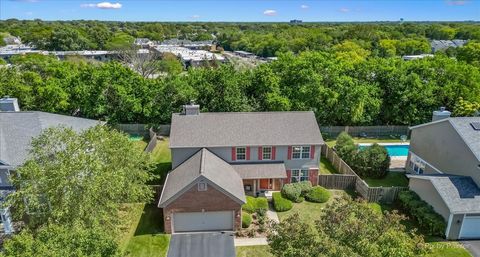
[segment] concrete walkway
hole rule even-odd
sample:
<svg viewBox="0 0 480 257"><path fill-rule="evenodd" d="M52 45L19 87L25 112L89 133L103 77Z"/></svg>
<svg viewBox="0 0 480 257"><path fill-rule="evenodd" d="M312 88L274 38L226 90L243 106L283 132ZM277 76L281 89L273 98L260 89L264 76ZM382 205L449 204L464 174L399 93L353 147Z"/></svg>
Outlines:
<svg viewBox="0 0 480 257"><path fill-rule="evenodd" d="M234 240L234 244L236 247L239 246L249 246L264 245L268 245L267 239L263 237L261 238L235 238Z"/></svg>
<svg viewBox="0 0 480 257"><path fill-rule="evenodd" d="M266 215L269 219L274 221L278 223L280 222L276 211L275 211L273 207L273 203L271 202L269 202L269 208L266 213Z"/></svg>

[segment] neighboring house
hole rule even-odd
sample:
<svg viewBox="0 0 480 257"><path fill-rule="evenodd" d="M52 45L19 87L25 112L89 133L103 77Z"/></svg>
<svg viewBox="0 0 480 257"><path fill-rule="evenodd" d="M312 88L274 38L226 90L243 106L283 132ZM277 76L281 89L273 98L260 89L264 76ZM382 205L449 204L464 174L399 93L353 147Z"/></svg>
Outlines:
<svg viewBox="0 0 480 257"><path fill-rule="evenodd" d="M446 50L449 48L454 48L461 47L467 43L468 43L468 40L456 39L452 40L432 40L430 43L433 54L434 53L438 51L441 51Z"/></svg>
<svg viewBox="0 0 480 257"><path fill-rule="evenodd" d="M413 175L408 175L410 179L409 185L411 190L415 191L420 197L431 205L440 214L444 217L447 223L446 238L455 239L480 238L480 117L464 117L450 118L448 111L442 110L435 113L432 122L412 127L411 132L410 150L407 162L407 172Z"/></svg>
<svg viewBox="0 0 480 257"><path fill-rule="evenodd" d="M313 112L261 112L239 113L200 113L198 105L186 105L182 114L172 114L170 141L173 170L168 174L158 206L163 209L166 233L192 231L225 230L235 230L241 226L241 206L245 201L245 194L254 196L280 190L285 183L310 180L314 185L318 185L319 164L321 147L324 143Z"/></svg>
<svg viewBox="0 0 480 257"><path fill-rule="evenodd" d="M0 203L3 202L5 197L14 190L9 178L16 168L24 164L28 157L31 142L32 138L38 136L44 129L52 127L61 126L70 127L76 131L80 131L94 126L100 124L98 121L42 112L30 111L20 111L16 98L1 98L0 101ZM0 209L0 215L3 227L5 233L11 233L12 229L9 211L7 207L6 209Z"/></svg>

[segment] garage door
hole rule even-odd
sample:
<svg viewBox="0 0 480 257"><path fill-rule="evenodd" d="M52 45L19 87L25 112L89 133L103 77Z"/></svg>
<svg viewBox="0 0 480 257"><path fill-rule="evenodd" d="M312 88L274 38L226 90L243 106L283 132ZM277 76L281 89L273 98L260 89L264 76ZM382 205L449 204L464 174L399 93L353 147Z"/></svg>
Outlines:
<svg viewBox="0 0 480 257"><path fill-rule="evenodd" d="M460 234L460 238L463 239L480 238L480 216L465 216L464 220L463 221L461 230Z"/></svg>
<svg viewBox="0 0 480 257"><path fill-rule="evenodd" d="M174 213L173 216L173 228L174 232L180 232L203 231L217 231L222 230L229 231L233 231L233 223L234 215L233 211L219 211L217 212L196 212Z"/></svg>

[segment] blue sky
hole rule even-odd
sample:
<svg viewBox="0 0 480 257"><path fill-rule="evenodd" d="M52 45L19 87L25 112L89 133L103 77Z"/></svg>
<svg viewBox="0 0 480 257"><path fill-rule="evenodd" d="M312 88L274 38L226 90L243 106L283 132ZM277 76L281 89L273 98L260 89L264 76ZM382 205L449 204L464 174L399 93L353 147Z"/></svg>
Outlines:
<svg viewBox="0 0 480 257"><path fill-rule="evenodd" d="M70 20L80 19L91 20L146 21L245 21L249 22L260 21L265 22L272 21L287 21L291 19L299 19L307 21L396 21L402 18L406 21L451 21L480 20L480 0L372 0L368 1L358 0L251 0L133 0L80 0L0 0L0 19L15 18L19 19Z"/></svg>

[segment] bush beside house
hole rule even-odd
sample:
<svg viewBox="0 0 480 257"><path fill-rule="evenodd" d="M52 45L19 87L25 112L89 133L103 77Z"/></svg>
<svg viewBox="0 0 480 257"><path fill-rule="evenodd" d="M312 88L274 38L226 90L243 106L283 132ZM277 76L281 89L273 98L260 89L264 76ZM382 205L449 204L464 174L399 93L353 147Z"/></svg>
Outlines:
<svg viewBox="0 0 480 257"><path fill-rule="evenodd" d="M251 224L252 222L252 218L250 214L246 212L242 212L242 228L248 228Z"/></svg>
<svg viewBox="0 0 480 257"><path fill-rule="evenodd" d="M431 206L426 202L421 199L415 192L411 191L404 191L399 193L398 199L402 207L412 216L417 220L420 226L428 235L435 236L444 236L446 228L446 223L443 218L440 214L436 213L432 206Z"/></svg>
<svg viewBox="0 0 480 257"><path fill-rule="evenodd" d="M268 202L266 198L264 197L260 197L256 198L251 196L247 196L246 199L247 200L246 204L242 205L242 210L247 211L245 212L251 213L258 212L264 210L264 211L268 210Z"/></svg>
<svg viewBox="0 0 480 257"><path fill-rule="evenodd" d="M310 202L320 203L324 203L328 201L331 196L331 192L324 188L320 186L314 186L305 196L306 200Z"/></svg>
<svg viewBox="0 0 480 257"><path fill-rule="evenodd" d="M337 138L335 149L341 159L342 158L361 178L382 178L387 175L390 164L390 157L385 147L375 144L360 150L355 144L351 136L344 132L342 132Z"/></svg>
<svg viewBox="0 0 480 257"><path fill-rule="evenodd" d="M282 196L296 203L299 203L303 201L306 194L312 189L312 185L310 181L303 181L301 182L293 183L284 185L281 192L282 192Z"/></svg>
<svg viewBox="0 0 480 257"><path fill-rule="evenodd" d="M283 198L281 193L279 192L275 192L272 194L272 198L275 210L278 212L283 212L292 209L293 205L291 201L285 198Z"/></svg>

